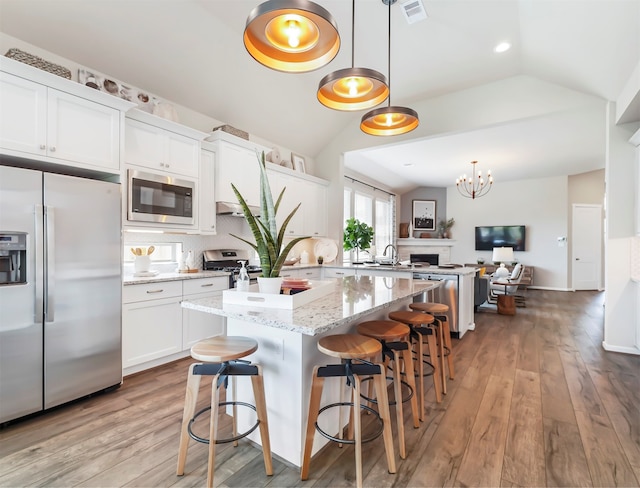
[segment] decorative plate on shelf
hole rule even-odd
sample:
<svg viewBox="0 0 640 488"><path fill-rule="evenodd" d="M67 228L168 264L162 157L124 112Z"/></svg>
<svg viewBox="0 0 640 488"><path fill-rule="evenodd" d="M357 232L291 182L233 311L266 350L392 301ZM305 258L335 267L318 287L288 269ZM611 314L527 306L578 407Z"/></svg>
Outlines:
<svg viewBox="0 0 640 488"><path fill-rule="evenodd" d="M323 256L324 260L324 263L330 263L334 261L337 257L338 253L338 246L334 240L325 238L320 238L314 247L314 254L316 258L319 256Z"/></svg>

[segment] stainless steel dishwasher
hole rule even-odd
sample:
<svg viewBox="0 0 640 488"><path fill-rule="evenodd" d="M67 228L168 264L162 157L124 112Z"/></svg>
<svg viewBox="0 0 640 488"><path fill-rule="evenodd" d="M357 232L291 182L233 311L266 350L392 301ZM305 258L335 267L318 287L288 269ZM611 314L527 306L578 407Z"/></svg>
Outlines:
<svg viewBox="0 0 640 488"><path fill-rule="evenodd" d="M459 285L459 274L438 274L426 272L419 272L417 271L413 273L413 279L436 281L442 281L442 283L435 292L435 301L445 304L449 306L449 316L451 323L451 331L457 337L459 337L458 295ZM428 301L426 294L417 296L414 301Z"/></svg>

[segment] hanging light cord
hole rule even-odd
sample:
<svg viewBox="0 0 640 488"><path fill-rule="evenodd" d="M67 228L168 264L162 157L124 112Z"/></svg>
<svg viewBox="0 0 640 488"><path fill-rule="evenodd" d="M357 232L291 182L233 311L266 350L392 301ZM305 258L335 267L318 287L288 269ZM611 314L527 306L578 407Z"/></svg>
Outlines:
<svg viewBox="0 0 640 488"><path fill-rule="evenodd" d="M393 2L390 0L388 0L388 80L387 78L389 90L388 103L388 107L392 106L391 105L391 65L390 67L391 59L391 6Z"/></svg>
<svg viewBox="0 0 640 488"><path fill-rule="evenodd" d="M352 66L350 67L354 68L354 63L355 41L355 0L352 0Z"/></svg>

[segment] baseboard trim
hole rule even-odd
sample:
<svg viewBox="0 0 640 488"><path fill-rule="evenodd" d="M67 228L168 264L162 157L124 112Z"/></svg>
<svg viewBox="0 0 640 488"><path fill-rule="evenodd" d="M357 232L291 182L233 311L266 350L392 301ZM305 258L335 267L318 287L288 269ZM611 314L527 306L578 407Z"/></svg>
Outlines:
<svg viewBox="0 0 640 488"><path fill-rule="evenodd" d="M632 346L632 347L615 346L606 343L606 341L602 341L602 346L606 351L623 353L636 355L640 355L640 348Z"/></svg>
<svg viewBox="0 0 640 488"><path fill-rule="evenodd" d="M536 290L557 291L568 291L566 292L573 291L573 290L569 288L550 287L538 286L529 286L525 288L528 289Z"/></svg>

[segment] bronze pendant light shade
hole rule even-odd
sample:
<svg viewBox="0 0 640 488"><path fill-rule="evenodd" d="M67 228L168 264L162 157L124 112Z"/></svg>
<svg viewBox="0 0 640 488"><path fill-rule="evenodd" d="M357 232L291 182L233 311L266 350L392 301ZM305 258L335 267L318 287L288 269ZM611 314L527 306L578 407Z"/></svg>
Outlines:
<svg viewBox="0 0 640 488"><path fill-rule="evenodd" d="M334 59L340 48L340 39L336 21L328 11L319 5L308 0L269 0L259 5L251 11L247 19L243 38L246 49L254 59L265 66L278 71L299 73L311 71L322 67Z"/></svg>
<svg viewBox="0 0 640 488"><path fill-rule="evenodd" d="M363 116L360 125L361 130L367 134L379 136L390 136L404 134L414 130L419 124L419 120L417 112L407 107L391 106L390 94L388 100L388 106L370 111ZM391 71L391 7L396 0L382 0L383 3L388 6L389 10L388 21L388 65L389 75L388 77L390 89Z"/></svg>
<svg viewBox="0 0 640 488"><path fill-rule="evenodd" d="M370 108L381 103L388 97L389 91L386 77L381 73L372 69L354 67L355 37L355 0L352 0L352 67L335 71L327 75L320 81L317 96L319 102L329 108L345 111L361 110Z"/></svg>

